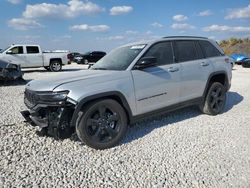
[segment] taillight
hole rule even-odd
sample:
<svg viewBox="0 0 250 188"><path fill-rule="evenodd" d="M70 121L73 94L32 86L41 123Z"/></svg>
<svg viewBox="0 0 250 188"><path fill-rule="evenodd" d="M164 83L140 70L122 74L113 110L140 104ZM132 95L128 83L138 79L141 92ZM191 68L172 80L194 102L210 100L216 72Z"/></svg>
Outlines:
<svg viewBox="0 0 250 188"><path fill-rule="evenodd" d="M229 58L225 58L225 62L228 63L230 63L230 59Z"/></svg>

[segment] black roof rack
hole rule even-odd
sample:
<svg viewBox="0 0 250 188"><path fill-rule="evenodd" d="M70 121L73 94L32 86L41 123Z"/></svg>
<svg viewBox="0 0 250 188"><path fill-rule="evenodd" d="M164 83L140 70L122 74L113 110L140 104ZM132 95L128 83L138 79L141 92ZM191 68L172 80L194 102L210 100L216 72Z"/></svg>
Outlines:
<svg viewBox="0 0 250 188"><path fill-rule="evenodd" d="M203 37L191 36L169 36L167 37L162 37L165 38L196 38L205 39L209 39L207 37Z"/></svg>

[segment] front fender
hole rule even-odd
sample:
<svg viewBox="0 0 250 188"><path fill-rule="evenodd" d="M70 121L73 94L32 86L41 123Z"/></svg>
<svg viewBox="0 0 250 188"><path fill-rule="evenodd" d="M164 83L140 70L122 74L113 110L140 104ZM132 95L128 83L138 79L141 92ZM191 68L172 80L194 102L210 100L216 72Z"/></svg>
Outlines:
<svg viewBox="0 0 250 188"><path fill-rule="evenodd" d="M132 112L130 107L125 96L120 92L118 91L110 91L108 92L100 93L83 98L80 102L76 105L75 110L73 114L71 122L71 126L76 126L77 120L80 112L84 107L87 103L97 100L107 98L111 98L115 100L120 103L123 107L128 117L128 122L130 122L130 120L132 117Z"/></svg>

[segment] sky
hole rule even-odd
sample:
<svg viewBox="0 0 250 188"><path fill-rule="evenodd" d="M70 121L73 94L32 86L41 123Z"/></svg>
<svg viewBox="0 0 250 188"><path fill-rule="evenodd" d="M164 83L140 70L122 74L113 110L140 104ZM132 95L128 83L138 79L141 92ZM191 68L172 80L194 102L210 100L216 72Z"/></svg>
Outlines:
<svg viewBox="0 0 250 188"><path fill-rule="evenodd" d="M250 0L209 0L205 1L197 0L106 0L63 0L59 1L45 0L0 0L0 48L4 48L12 44L39 44L45 50L69 50L83 53L87 51L96 50L100 50L108 52L112 49L121 45L133 42L156 39L166 36L187 35L208 37L218 41L232 37L250 37Z"/></svg>

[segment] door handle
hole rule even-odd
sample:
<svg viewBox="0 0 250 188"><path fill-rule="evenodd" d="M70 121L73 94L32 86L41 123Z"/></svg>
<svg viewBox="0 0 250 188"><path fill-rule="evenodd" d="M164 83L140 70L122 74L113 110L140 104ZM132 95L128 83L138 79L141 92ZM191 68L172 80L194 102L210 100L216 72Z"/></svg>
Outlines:
<svg viewBox="0 0 250 188"><path fill-rule="evenodd" d="M175 67L172 67L168 68L168 71L171 72L175 72L179 71L179 68Z"/></svg>
<svg viewBox="0 0 250 188"><path fill-rule="evenodd" d="M201 66L209 66L209 63L207 62L203 62L202 61Z"/></svg>

